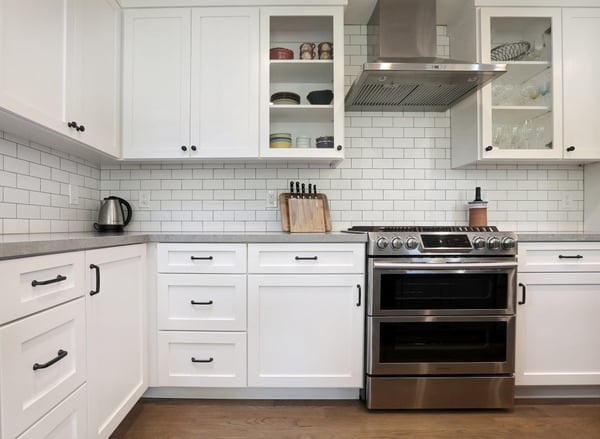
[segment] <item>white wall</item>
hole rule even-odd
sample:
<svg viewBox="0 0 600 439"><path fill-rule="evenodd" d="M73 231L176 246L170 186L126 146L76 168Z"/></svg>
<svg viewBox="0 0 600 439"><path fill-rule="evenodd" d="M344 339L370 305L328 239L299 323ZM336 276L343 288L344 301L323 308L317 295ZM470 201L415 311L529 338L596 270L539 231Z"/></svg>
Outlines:
<svg viewBox="0 0 600 439"><path fill-rule="evenodd" d="M266 190L287 191L290 179L314 183L329 197L334 231L358 224L388 224L459 225L467 223L466 202L473 199L475 186L481 186L484 199L488 200L488 221L502 229L520 231L583 231L583 168L572 165L541 166L531 165L498 166L492 165L466 170L450 169L450 113L364 113L346 114L346 158L337 169L310 163L284 163L126 164L98 167L79 159L5 135L5 139L0 141L0 224L2 233L92 230L101 196L118 195L132 202L135 210L133 220L128 229L134 231L258 231L281 230L278 210L265 207ZM345 28L346 82L348 87L364 60L366 26L350 25ZM68 205L68 183L80 185L80 206ZM449 48L444 26L438 28L439 56L448 56ZM150 193L150 209L140 209L137 201L142 190Z"/></svg>

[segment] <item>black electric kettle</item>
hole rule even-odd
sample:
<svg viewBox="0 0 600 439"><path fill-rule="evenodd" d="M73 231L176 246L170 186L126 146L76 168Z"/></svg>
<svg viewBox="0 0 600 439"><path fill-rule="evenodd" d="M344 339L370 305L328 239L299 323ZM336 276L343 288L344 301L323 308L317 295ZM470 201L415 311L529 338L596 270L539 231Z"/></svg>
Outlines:
<svg viewBox="0 0 600 439"><path fill-rule="evenodd" d="M125 200L115 196L109 196L103 200L99 213L98 222L94 224L94 228L98 231L102 232L107 231L123 231L123 228L130 222L132 214L132 206ZM127 213L126 215L122 206L125 206Z"/></svg>

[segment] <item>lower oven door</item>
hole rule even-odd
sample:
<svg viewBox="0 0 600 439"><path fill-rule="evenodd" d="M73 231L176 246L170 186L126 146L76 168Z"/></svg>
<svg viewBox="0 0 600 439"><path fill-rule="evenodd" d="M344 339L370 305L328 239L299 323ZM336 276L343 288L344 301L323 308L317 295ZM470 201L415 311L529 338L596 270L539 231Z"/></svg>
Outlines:
<svg viewBox="0 0 600 439"><path fill-rule="evenodd" d="M367 313L374 316L423 315L513 315L515 309L517 262L513 259L489 258L371 258L369 262L369 297Z"/></svg>
<svg viewBox="0 0 600 439"><path fill-rule="evenodd" d="M515 316L417 316L413 317L367 317L367 375L441 375L510 374L514 373L515 327Z"/></svg>

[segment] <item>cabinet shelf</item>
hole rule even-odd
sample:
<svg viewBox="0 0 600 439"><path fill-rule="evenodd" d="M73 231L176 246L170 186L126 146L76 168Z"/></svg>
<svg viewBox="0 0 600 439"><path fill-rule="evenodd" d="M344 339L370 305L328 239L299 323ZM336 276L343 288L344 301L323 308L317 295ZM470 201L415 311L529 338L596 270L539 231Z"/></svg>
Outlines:
<svg viewBox="0 0 600 439"><path fill-rule="evenodd" d="M516 84L523 83L547 70L552 68L552 65L546 61L507 61L507 72L498 79L495 83L502 84Z"/></svg>
<svg viewBox="0 0 600 439"><path fill-rule="evenodd" d="M270 67L271 83L293 83L297 82L308 83L331 83L333 76L333 60L289 60L279 61L271 60Z"/></svg>
<svg viewBox="0 0 600 439"><path fill-rule="evenodd" d="M282 122L325 122L323 121L333 122L333 105L270 105L270 112L273 121Z"/></svg>

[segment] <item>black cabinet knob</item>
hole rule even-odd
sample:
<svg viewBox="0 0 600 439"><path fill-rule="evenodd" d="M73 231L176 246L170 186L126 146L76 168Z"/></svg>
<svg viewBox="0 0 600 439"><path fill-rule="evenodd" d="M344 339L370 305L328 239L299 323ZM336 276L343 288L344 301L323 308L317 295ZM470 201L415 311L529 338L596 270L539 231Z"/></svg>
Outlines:
<svg viewBox="0 0 600 439"><path fill-rule="evenodd" d="M182 151L187 151L187 147L184 145L182 145L181 148Z"/></svg>
<svg viewBox="0 0 600 439"><path fill-rule="evenodd" d="M192 145L191 148L192 151L196 151L197 149L198 148L194 145Z"/></svg>
<svg viewBox="0 0 600 439"><path fill-rule="evenodd" d="M78 125L76 121L72 121L67 124L69 128L73 128L80 132L81 132L85 131L85 127L82 125Z"/></svg>
<svg viewBox="0 0 600 439"><path fill-rule="evenodd" d="M490 145L486 147L485 150L486 151L488 152L493 150L493 146Z"/></svg>
<svg viewBox="0 0 600 439"><path fill-rule="evenodd" d="M336 149L338 150L336 151L341 151L342 150L342 146L340 145L338 145Z"/></svg>
<svg viewBox="0 0 600 439"><path fill-rule="evenodd" d="M575 150L575 146L569 146L566 150L567 152L571 152Z"/></svg>
<svg viewBox="0 0 600 439"><path fill-rule="evenodd" d="M81 125L75 129L77 129L77 131L83 132L85 131L85 127L82 125Z"/></svg>

